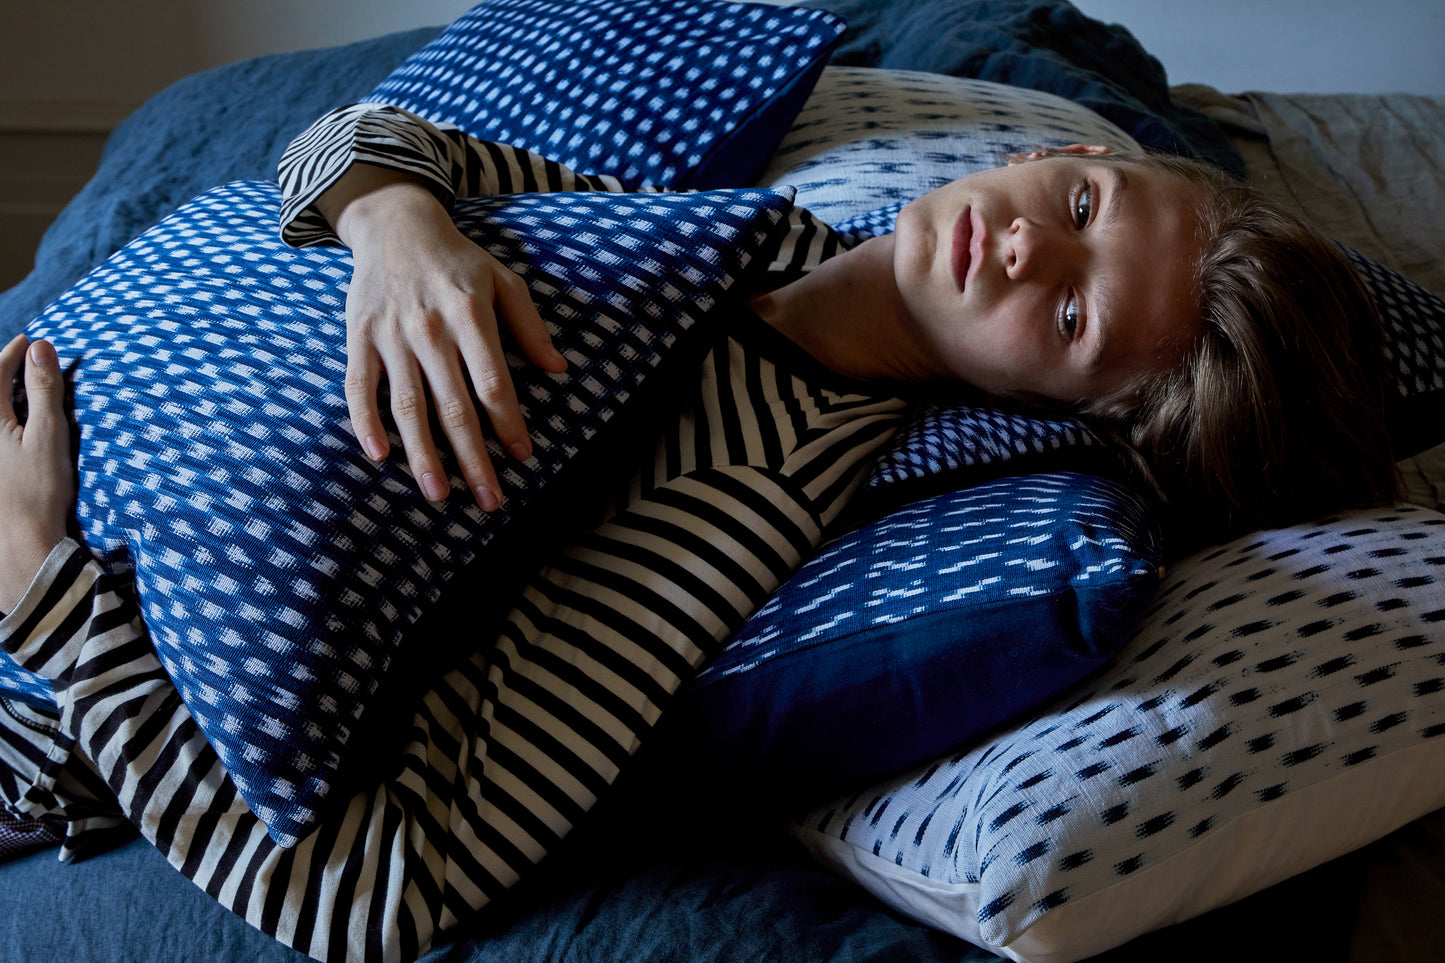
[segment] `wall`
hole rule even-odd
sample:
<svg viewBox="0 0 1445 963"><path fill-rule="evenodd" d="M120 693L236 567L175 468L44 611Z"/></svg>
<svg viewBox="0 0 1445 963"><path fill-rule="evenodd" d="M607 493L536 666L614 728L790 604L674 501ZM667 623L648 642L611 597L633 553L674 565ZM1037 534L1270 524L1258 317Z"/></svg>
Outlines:
<svg viewBox="0 0 1445 963"><path fill-rule="evenodd" d="M1125 24L1138 40L1165 65L1171 83L1204 82L1230 93L1248 90L1375 93L1400 91L1445 97L1445 59L1440 52L1445 30L1445 3L1435 0L1124 0L1072 0L1079 9L1098 20Z"/></svg>
<svg viewBox="0 0 1445 963"><path fill-rule="evenodd" d="M410 27L446 23L473 4L467 0L209 0L37 0L0 0L0 290L12 285L29 271L40 236L66 202L93 173L107 131L153 93L188 73L255 55L339 44Z"/></svg>
<svg viewBox="0 0 1445 963"><path fill-rule="evenodd" d="M337 44L414 26L445 23L472 4L469 0L131 0L0 0L0 290L24 276L41 232L93 169L106 131L153 92L187 73L253 55ZM1440 39L1445 33L1445 2L1431 0L1075 0L1080 9L1099 19L1124 23L1165 64L1172 82L1202 81L1230 92L1247 89L1353 91L1404 90L1445 96L1445 59L1439 56Z"/></svg>

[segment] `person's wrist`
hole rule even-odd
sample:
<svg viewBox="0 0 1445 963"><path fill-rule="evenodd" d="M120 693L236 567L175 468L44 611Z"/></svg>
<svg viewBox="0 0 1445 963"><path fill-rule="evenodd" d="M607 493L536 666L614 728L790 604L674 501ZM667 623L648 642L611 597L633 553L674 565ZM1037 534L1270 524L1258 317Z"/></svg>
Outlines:
<svg viewBox="0 0 1445 963"><path fill-rule="evenodd" d="M424 184L412 177L388 171L367 172L321 209L343 242L354 250L375 247L395 238L401 225L428 223L447 216L443 206Z"/></svg>
<svg viewBox="0 0 1445 963"><path fill-rule="evenodd" d="M0 568L0 612L10 613L21 600L54 548L64 540L64 534L56 535L52 532L36 529L27 531L15 531L0 547L4 560Z"/></svg>

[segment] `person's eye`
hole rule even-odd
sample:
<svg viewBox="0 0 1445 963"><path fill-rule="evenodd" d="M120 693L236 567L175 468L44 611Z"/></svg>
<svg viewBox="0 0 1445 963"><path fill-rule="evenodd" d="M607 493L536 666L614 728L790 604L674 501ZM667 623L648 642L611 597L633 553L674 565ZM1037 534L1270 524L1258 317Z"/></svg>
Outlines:
<svg viewBox="0 0 1445 963"><path fill-rule="evenodd" d="M1081 313L1078 295L1070 290L1059 314L1058 323L1059 331L1065 339L1070 341L1074 340L1077 334Z"/></svg>
<svg viewBox="0 0 1445 963"><path fill-rule="evenodd" d="M1076 227L1081 229L1087 226L1091 220L1095 204L1093 183L1084 180L1077 187L1071 203L1071 216Z"/></svg>

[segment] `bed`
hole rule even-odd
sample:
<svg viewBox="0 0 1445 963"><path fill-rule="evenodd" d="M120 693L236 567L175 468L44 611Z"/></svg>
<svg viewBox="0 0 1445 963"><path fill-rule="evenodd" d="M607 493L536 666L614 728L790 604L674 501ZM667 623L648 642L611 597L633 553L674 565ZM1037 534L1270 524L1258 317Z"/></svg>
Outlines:
<svg viewBox="0 0 1445 963"><path fill-rule="evenodd" d="M1445 476L1438 436L1443 294L1445 107L1437 97L1226 94L1200 86L1165 88L1163 73L1124 31L1085 20L1064 3L894 3L818 0L849 22L805 79L773 99L776 155L743 138L708 154L754 171L746 183L699 182L699 187L791 184L815 214L856 238L884 229L923 177L996 162L1000 143L1029 148L1040 130L1063 143L1098 132L1093 118L1034 95L1006 95L974 81L1042 91L1097 111L1114 131L1150 146L1197 154L1234 170L1365 258L1422 343L1391 342L1417 383L1400 413L1397 438L1410 504L1283 534L1260 533L1192 557L1143 566L1164 588L1128 619L1145 627L1051 693L963 721L971 738L913 739L908 767L883 779L807 791L842 762L808 771L823 737L773 754L778 771L728 774L740 794L717 793L718 759L747 755L718 737L698 774L679 775L696 733L671 734L518 893L421 957L430 960L892 960L1309 958L1365 961L1431 959L1445 934L1445 819L1437 696L1445 645L1434 590ZM202 191L234 180L272 178L281 148L319 113L395 81L394 69L440 35L437 27L333 49L262 58L188 78L148 102L111 137L100 170L47 234L31 276L0 297L0 321L10 335L133 237ZM0 874L7 905L3 944L8 959L305 959L224 911L139 838L65 866L43 832L27 843L16 826ZM1354 616L1333 615L1338 654L1301 659L1324 639L1250 659L1237 654L1295 626L1285 616L1219 615L1260 584L1299 585L1282 559L1313 542L1347 579L1386 586ZM966 449L960 462L930 444L926 442L897 456L891 507L1032 474L1100 467L1089 440L1066 426L1014 451ZM1036 764L1062 728L1077 734L1069 751L1104 753L1150 740L1162 747L1227 729L1256 702L1277 707L1275 721L1314 701L1331 705L1284 749L1289 720L1240 735L1251 763L1229 776L1196 762L1098 755L1064 773ZM1017 833L1021 813L1037 827L1091 765L1114 785L1081 793L1150 846L1109 855L1107 833L1064 851L1060 836ZM1199 818L1139 805L1155 772L1230 805ZM740 651L703 679L699 691L753 665ZM1182 717L1164 711L1165 701L1218 706L1225 716ZM783 801L756 789L791 773L803 788ZM1310 603L1339 612L1339 584L1328 580ZM1306 791L1291 793L1281 772L1314 766ZM1323 678L1370 691L1369 699L1339 701ZM943 138L954 110L967 114L967 140ZM692 725L711 705L701 696L682 714ZM815 564L837 570L841 542ZM1389 617L1383 654L1367 648ZM989 883L1014 864L1016 883ZM1126 712L1149 721L1116 726ZM885 109L903 130L878 122Z"/></svg>

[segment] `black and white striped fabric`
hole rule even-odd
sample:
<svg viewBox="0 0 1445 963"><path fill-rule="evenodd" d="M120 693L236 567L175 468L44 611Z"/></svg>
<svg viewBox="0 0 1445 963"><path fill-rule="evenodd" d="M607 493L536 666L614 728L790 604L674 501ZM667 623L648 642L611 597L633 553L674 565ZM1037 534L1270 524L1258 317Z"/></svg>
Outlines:
<svg viewBox="0 0 1445 963"><path fill-rule="evenodd" d="M0 626L0 644L22 669L45 679L61 711L21 705L24 718L0 717L0 793L14 813L66 823L65 856L82 855L125 814L187 877L253 924L319 959L410 958L514 884L588 811L643 740L673 692L814 548L904 414L903 401L865 393L824 369L754 316L704 328L706 359L675 417L631 481L614 486L610 518L534 578L501 629L435 641L434 645L469 655L409 707L412 717L391 728L402 741L394 770L331 808L294 848L285 848L245 800L150 645L124 580L108 576L73 543L57 549L19 607ZM805 265L836 242L809 219L794 219L777 256L787 265ZM578 183L572 174L522 152L502 151L505 170L530 172L542 187ZM759 227L787 208L785 200L767 191L743 193L763 202L735 215ZM608 200L628 201L636 213L671 200L650 195L579 200L593 223ZM740 195L728 194L706 236L726 227ZM685 200L658 215L690 233ZM297 165L314 172L328 167L303 156ZM688 256L707 257L707 243L687 247ZM519 209L534 212L547 201L533 197ZM391 518L394 525L416 520L408 510ZM241 312L254 324L265 312Z"/></svg>
<svg viewBox="0 0 1445 963"><path fill-rule="evenodd" d="M594 0L584 5L558 0L488 0L469 11L394 71L367 99L399 105L431 119L456 125L478 139L510 144L547 156L577 171L607 171L631 183L678 188L736 187L750 183L784 135L846 25L841 18L820 9L709 0Z"/></svg>
<svg viewBox="0 0 1445 963"><path fill-rule="evenodd" d="M899 909L1015 959L1065 961L1087 957L1149 930L1204 912L1358 847L1445 803L1445 516L1418 508L1363 511L1300 527L1256 533L1177 563L1139 633L1100 676L1027 722L994 735L962 752L815 810L796 829L809 848Z"/></svg>

